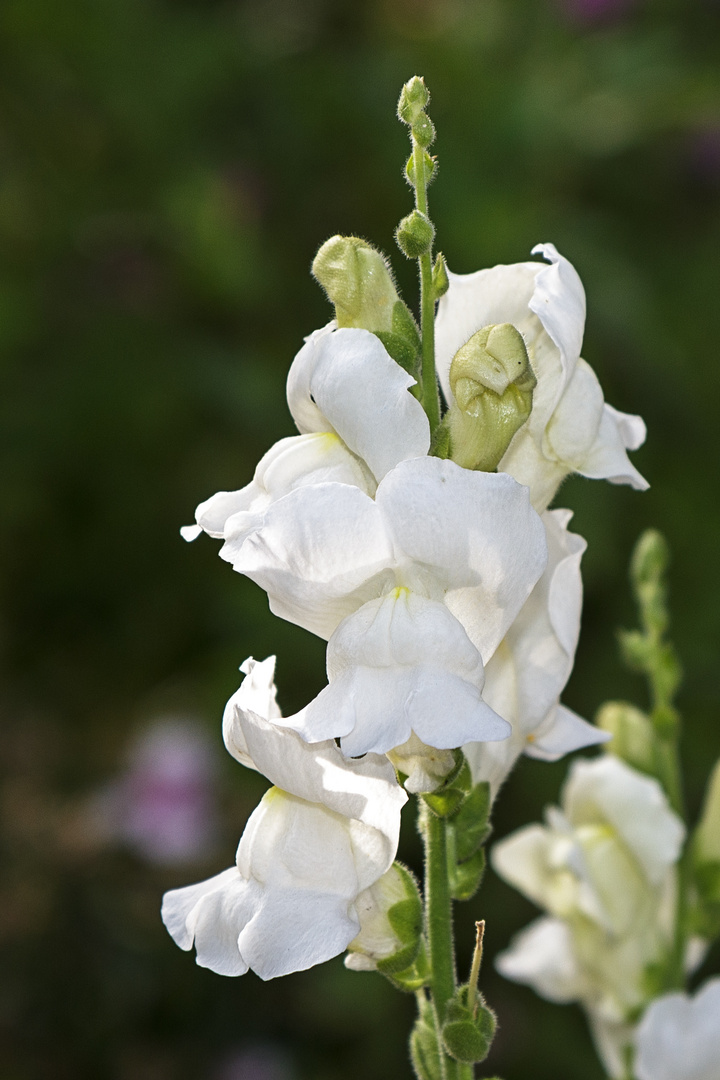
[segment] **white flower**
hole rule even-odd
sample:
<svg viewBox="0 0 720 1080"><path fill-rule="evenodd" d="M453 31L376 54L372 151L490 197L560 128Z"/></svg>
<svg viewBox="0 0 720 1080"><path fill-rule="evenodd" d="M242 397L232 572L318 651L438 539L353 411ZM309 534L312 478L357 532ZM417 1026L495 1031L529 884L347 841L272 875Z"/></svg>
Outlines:
<svg viewBox="0 0 720 1080"><path fill-rule="evenodd" d="M254 709L276 717L272 659L259 666L250 660L243 666L249 676L227 705L223 725L226 746L239 760L265 773L273 784L248 821L237 851L236 865L206 882L169 892L163 899L162 918L178 946L188 951L195 944L198 963L223 975L241 975L251 967L263 980L310 967L342 952L361 928L355 902L391 867L397 847L401 807L407 799L388 760L371 755L360 760L347 761L332 741L310 746L292 732L280 728Z"/></svg>
<svg viewBox="0 0 720 1080"><path fill-rule="evenodd" d="M582 538L568 531L571 511L554 509L543 514L549 553L547 567L500 645L486 666L483 698L498 714L511 723L513 731L510 738L502 742L477 742L463 747L475 781L489 780L494 796L521 753L551 761L579 748L605 741L610 735L589 724L558 702L571 672L579 633L582 602L581 557L587 545Z"/></svg>
<svg viewBox="0 0 720 1080"><path fill-rule="evenodd" d="M573 471L592 478L606 478L615 483L628 483L641 490L649 486L627 458L626 450L639 448L645 437L645 425L639 417L622 414L604 403L602 391L594 372L580 356L585 320L585 296L581 281L571 264L550 243L535 246L533 253L541 253L552 265L530 262L498 266L468 275L449 274L450 288L439 304L436 326L437 369L448 402L453 399L448 376L453 356L477 330L489 324L511 322L523 335L537 383L530 418L516 434L498 467L530 487L533 503L539 511L548 506L564 476Z"/></svg>
<svg viewBox="0 0 720 1080"><path fill-rule="evenodd" d="M196 508L197 525L182 530L186 539L194 539L202 530L227 542L220 554L231 563L246 534L269 504L297 487L331 481L354 485L373 496L378 481L400 461L427 454L430 441L429 423L420 403L408 392L415 380L392 359L376 336L363 329L334 329L332 324L311 335L292 363L287 380L288 405L301 435L282 439L259 461L253 481L238 492L219 492Z"/></svg>
<svg viewBox="0 0 720 1080"><path fill-rule="evenodd" d="M527 491L507 476L470 472L449 461L426 457L400 463L379 483L375 500L349 485L321 484L293 492L269 507L258 530L247 537L233 565L267 590L272 611L330 640L328 650L328 688L300 714L284 722L310 740L341 737L345 753L383 752L408 741L413 731L430 746L449 749L466 741L505 738L511 729L482 702L483 656L490 656L522 606L545 564L546 546L542 524L530 506Z"/></svg>
<svg viewBox="0 0 720 1080"><path fill-rule="evenodd" d="M635 1070L638 1080L720 1080L720 978L714 978L705 983L692 999L683 993L668 994L654 1001L647 1010L636 1032L636 1049Z"/></svg>
<svg viewBox="0 0 720 1080"><path fill-rule="evenodd" d="M671 942L675 902L675 866L685 834L683 823L670 807L658 782L637 772L609 754L594 761L575 761L563 792L563 812L550 807L545 826L533 825L520 830L493 848L493 864L498 873L553 916L537 924L533 933L517 939L499 961L499 969L510 977L531 983L540 993L555 999L580 999L591 1014L619 1024L645 1002L644 972L648 966L663 959ZM563 941L564 957L548 964L548 935ZM567 928L560 932L558 920Z"/></svg>

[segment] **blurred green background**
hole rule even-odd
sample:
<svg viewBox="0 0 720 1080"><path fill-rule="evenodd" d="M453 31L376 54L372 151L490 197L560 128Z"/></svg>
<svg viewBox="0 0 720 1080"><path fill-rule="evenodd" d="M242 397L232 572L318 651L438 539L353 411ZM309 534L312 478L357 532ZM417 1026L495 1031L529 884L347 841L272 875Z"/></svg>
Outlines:
<svg viewBox="0 0 720 1080"><path fill-rule="evenodd" d="M413 1005L376 975L345 972L340 961L268 984L208 974L174 946L158 920L161 893L230 866L239 834L264 785L222 753L218 723L244 657L277 653L281 705L295 710L323 685L323 642L270 616L263 593L230 570L207 537L188 547L177 536L201 498L248 482L259 455L293 428L284 400L284 375L303 338L331 315L308 269L317 246L335 232L360 234L391 254L405 298L416 304L415 272L394 249L392 231L411 203L401 172L409 144L393 110L401 84L415 72L427 76L441 167L430 197L440 245L455 272L526 259L534 242L552 240L575 264L589 292L585 354L614 406L645 415L650 438L633 459L653 485L649 494L575 479L559 495L588 541L584 630L566 702L588 718L608 696L644 700L644 686L620 667L613 633L633 619L625 572L633 541L649 524L664 530L671 544L674 633L687 675L682 694L688 801L696 814L709 767L720 751L720 565L718 300L720 232L720 4L709 0L147 0L6 0L0 5L0 418L2 803L0 1074L4 1080L410 1080L405 1048ZM490 873L480 895L460 913L460 963L468 964L474 917L488 919L484 988L502 1021L486 1071L510 1080L596 1080L601 1077L579 1009L551 1006L493 974L491 958L536 911ZM555 799L566 768L523 761L497 805L496 836L537 817ZM173 806L192 802L186 833L172 844ZM408 819L402 855L417 866L419 849ZM702 973L720 970L716 949ZM152 818L159 804L170 824Z"/></svg>

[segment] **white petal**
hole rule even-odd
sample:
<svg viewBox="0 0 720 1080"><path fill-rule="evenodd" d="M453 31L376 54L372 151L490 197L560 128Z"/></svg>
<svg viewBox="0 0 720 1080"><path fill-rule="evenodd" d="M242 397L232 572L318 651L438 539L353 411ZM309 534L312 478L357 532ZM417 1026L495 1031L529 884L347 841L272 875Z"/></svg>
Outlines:
<svg viewBox="0 0 720 1080"><path fill-rule="evenodd" d="M665 995L651 1004L637 1029L635 1071L639 1080L720 1080L720 978L714 978L705 983L693 999L681 993Z"/></svg>
<svg viewBox="0 0 720 1080"><path fill-rule="evenodd" d="M421 404L408 390L416 381L391 358L378 338L366 330L345 328L315 336L307 343L291 369L288 379L288 401L300 431L335 431L352 451L365 461L378 481L401 460L427 454L430 441L429 423Z"/></svg>
<svg viewBox="0 0 720 1080"><path fill-rule="evenodd" d="M384 757L369 755L361 759L347 760L332 739L308 745L293 729L280 725L300 723L297 717L270 722L243 706L242 687L229 701L225 712L223 728L226 745L234 757L262 772L275 786L307 802L320 804L333 812L352 818L376 830L389 855L397 847L401 809L408 796L397 783L393 767Z"/></svg>
<svg viewBox="0 0 720 1080"><path fill-rule="evenodd" d="M181 537L187 542L192 542L203 532L202 528L198 525L188 525L180 528Z"/></svg>
<svg viewBox="0 0 720 1080"><path fill-rule="evenodd" d="M449 461L432 457L401 463L379 485L376 498L395 542L398 582L431 597L442 599L462 624L485 661L490 657L514 619L548 561L543 525L530 505L527 491L507 476L466 470Z"/></svg>
<svg viewBox="0 0 720 1080"><path fill-rule="evenodd" d="M469 740L505 738L511 730L482 700L483 667L481 658L462 627L445 606L399 587L384 597L368 603L341 623L328 645L329 686L302 712L302 736L310 741L341 736L343 751L352 756L368 752L383 753L406 742L413 731L428 745L443 749L456 747Z"/></svg>
<svg viewBox="0 0 720 1080"><path fill-rule="evenodd" d="M234 569L245 574L268 592L271 611L323 637L329 637L342 619L393 581L392 566L393 552L380 511L375 502L357 488L342 484L326 483L296 490L271 505L264 514L262 528L248 536L233 563Z"/></svg>
<svg viewBox="0 0 720 1080"><path fill-rule="evenodd" d="M496 960L496 967L503 976L514 981L529 985L544 998L557 1003L567 1003L582 997L586 989L585 981L574 955L570 931L565 923L554 919L540 918L519 933L512 941L509 949L499 955Z"/></svg>
<svg viewBox="0 0 720 1080"><path fill-rule="evenodd" d="M578 760L574 762L563 792L563 807L574 828L585 825L611 824L643 868L651 885L660 885L669 869L678 859L685 834L684 824L670 807L666 796L658 781L639 773L611 754L591 761Z"/></svg>
<svg viewBox="0 0 720 1080"><path fill-rule="evenodd" d="M648 490L649 484L629 460L626 451L627 447L636 448L625 441L624 434L631 427L632 442L636 441L637 430L641 424L644 432L645 426L640 418L620 413L605 404L597 437L587 454L578 472L588 478L606 479L615 484L628 484L637 490ZM632 430L631 425L622 421L637 421L636 430ZM645 441L643 436L638 445Z"/></svg>
<svg viewBox="0 0 720 1080"><path fill-rule="evenodd" d="M567 754L589 746L605 743L611 738L610 734L589 723L566 707L558 705L528 739L525 748L526 755L540 760L555 761Z"/></svg>
<svg viewBox="0 0 720 1080"><path fill-rule="evenodd" d="M533 735L555 708L572 669L579 631L582 602L582 582L580 572L580 560L586 546L582 538L568 531L569 511L559 510L543 514L548 548L548 564L507 634L502 646L487 665L485 697L492 707L512 723L523 736ZM512 686L512 697L507 697Z"/></svg>
<svg viewBox="0 0 720 1080"><path fill-rule="evenodd" d="M267 507L296 488L327 482L334 482L353 485L370 495L374 495L376 485L371 473L334 433L314 433L282 439L265 454L256 468L253 481L238 492L220 492L198 508L197 516L200 526L211 535L225 539L219 555L232 564L246 538L263 526Z"/></svg>
<svg viewBox="0 0 720 1080"><path fill-rule="evenodd" d="M195 941L197 948L197 964L224 975L242 975L248 970L248 965L240 953L237 942L238 936L251 915L253 902L256 898L258 890L241 877L235 866L204 882L168 892L163 898L162 919L179 948L189 951Z"/></svg>
<svg viewBox="0 0 720 1080"><path fill-rule="evenodd" d="M572 264L557 252L552 243L537 244L532 250L532 254L542 254L552 265L541 269L535 280L535 290L529 304L531 310L537 315L546 331L561 352L565 381L570 377L581 350L586 312L585 292L580 279Z"/></svg>
<svg viewBox="0 0 720 1080"><path fill-rule="evenodd" d="M493 846L491 860L494 869L501 877L539 905L545 907L550 903L550 860L553 838L549 830L541 825L534 824L522 828Z"/></svg>

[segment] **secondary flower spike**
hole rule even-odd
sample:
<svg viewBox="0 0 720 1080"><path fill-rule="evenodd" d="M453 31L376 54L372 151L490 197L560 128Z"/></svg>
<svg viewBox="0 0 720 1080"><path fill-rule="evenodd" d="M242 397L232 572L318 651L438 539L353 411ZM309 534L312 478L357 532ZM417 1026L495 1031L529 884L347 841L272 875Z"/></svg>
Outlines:
<svg viewBox="0 0 720 1080"><path fill-rule="evenodd" d="M534 262L498 266L467 275L449 274L449 289L439 302L435 334L438 374L449 404L454 400L449 376L453 357L480 328L492 323L510 323L522 334L536 380L531 416L515 435L497 468L530 487L534 507L541 511L548 506L563 478L573 471L590 478L603 478L642 490L649 486L628 459L626 450L637 449L645 440L645 425L639 417L621 413L605 403L600 385L590 366L580 357L585 321L585 292L574 267L549 243L535 246L532 254L542 254L551 265Z"/></svg>
<svg viewBox="0 0 720 1080"><path fill-rule="evenodd" d="M250 659L242 666L249 676L227 705L222 729L228 749L238 760L263 772L273 784L249 819L238 848L235 866L204 882L166 893L162 909L163 922L178 945L187 951L195 945L198 964L224 975L239 975L251 968L264 980L307 968L341 953L360 931L357 899L391 867L397 847L401 807L407 799L387 759L372 755L348 762L332 740L310 746L292 732L277 727L272 658L259 665Z"/></svg>

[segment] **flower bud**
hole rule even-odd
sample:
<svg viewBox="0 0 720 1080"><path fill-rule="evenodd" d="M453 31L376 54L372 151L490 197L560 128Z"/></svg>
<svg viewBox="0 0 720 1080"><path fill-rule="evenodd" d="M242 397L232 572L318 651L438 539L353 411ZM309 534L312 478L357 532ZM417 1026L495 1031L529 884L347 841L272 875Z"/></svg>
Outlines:
<svg viewBox="0 0 720 1080"><path fill-rule="evenodd" d="M335 308L338 327L351 327L383 332L391 332L393 310L399 298L387 261L381 253L362 239L337 235L322 244L313 261L312 272Z"/></svg>
<svg viewBox="0 0 720 1080"><path fill-rule="evenodd" d="M414 210L401 221L396 231L396 240L401 250L408 258L415 259L430 252L435 232L434 227L427 217L418 210Z"/></svg>
<svg viewBox="0 0 720 1080"><path fill-rule="evenodd" d="M476 332L456 354L450 368L450 385L455 399L449 411L449 425L453 460L464 468L491 471L496 468L514 435L529 417L536 380L530 364L522 335L511 323L488 325Z"/></svg>
<svg viewBox="0 0 720 1080"><path fill-rule="evenodd" d="M415 140L422 148L427 149L431 145L435 138L436 132L432 122L425 112L421 112L412 124L411 130Z"/></svg>
<svg viewBox="0 0 720 1080"><path fill-rule="evenodd" d="M699 862L714 862L720 864L720 759L716 764L709 780L702 815L695 834L694 845L695 858Z"/></svg>
<svg viewBox="0 0 720 1080"><path fill-rule="evenodd" d="M349 945L345 963L348 968L355 970L378 970L391 977L406 971L417 957L421 942L423 916L422 901L413 874L397 861L377 882L358 897L356 908L360 921L360 932Z"/></svg>
<svg viewBox="0 0 720 1080"><path fill-rule="evenodd" d="M601 707L596 718L596 725L613 736L607 747L608 751L642 772L653 773L655 764L655 736L652 723L644 713L631 704L624 702L607 702Z"/></svg>
<svg viewBox="0 0 720 1080"><path fill-rule="evenodd" d="M446 1005L445 1020L442 1027L442 1038L446 1050L455 1060L468 1064L482 1061L486 1058L493 1040L496 1028L496 1016L485 1004L482 995L476 993L474 1006L467 1001L468 987L464 986L459 988L455 995Z"/></svg>
<svg viewBox="0 0 720 1080"><path fill-rule="evenodd" d="M446 1074L445 1066L439 1049L435 1011L433 1005L424 995L419 1002L419 1014L410 1037L410 1054L413 1067L419 1080L441 1080Z"/></svg>
<svg viewBox="0 0 720 1080"><path fill-rule="evenodd" d="M398 103L398 116L401 121L409 125L413 125L430 100L430 95L425 85L422 77L415 76L403 86Z"/></svg>
<svg viewBox="0 0 720 1080"><path fill-rule="evenodd" d="M424 181L427 186L435 177L437 166L437 159L433 157L425 150L423 153L423 163ZM413 152L409 157L407 161L405 171L407 180L412 187L416 185L415 166L415 156Z"/></svg>

